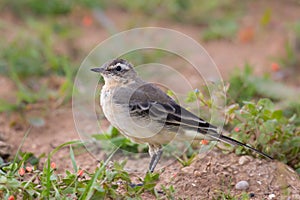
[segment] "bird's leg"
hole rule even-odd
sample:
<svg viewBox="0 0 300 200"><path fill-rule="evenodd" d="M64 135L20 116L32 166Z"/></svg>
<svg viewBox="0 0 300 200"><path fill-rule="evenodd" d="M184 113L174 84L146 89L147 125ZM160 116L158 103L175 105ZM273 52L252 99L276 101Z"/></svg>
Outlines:
<svg viewBox="0 0 300 200"><path fill-rule="evenodd" d="M153 173L154 170L160 159L163 152L163 151L161 147L161 146L150 145L149 143L149 153L151 157L151 160L149 166L149 172L152 173ZM129 185L132 187L142 186L144 184L142 183L138 184L130 183Z"/></svg>
<svg viewBox="0 0 300 200"><path fill-rule="evenodd" d="M160 159L163 152L162 149L160 149L152 155L151 160L149 166L149 170L152 174L154 170Z"/></svg>
<svg viewBox="0 0 300 200"><path fill-rule="evenodd" d="M153 171L150 170L154 167L152 167L155 159L156 159L157 155L156 153L155 153L151 156L151 160L149 164L149 170L152 174Z"/></svg>

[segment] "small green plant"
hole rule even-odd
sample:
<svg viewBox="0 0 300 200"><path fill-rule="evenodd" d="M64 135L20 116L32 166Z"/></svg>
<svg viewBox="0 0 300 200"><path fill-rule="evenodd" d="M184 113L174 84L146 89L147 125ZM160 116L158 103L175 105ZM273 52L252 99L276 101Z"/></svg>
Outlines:
<svg viewBox="0 0 300 200"><path fill-rule="evenodd" d="M242 192L241 194L235 195L232 194L232 182L231 178L226 180L224 176L222 179L221 177L221 184L220 189L215 190L213 195L212 199L217 200L249 200L250 198L249 194ZM252 196L251 193L250 195Z"/></svg>
<svg viewBox="0 0 300 200"><path fill-rule="evenodd" d="M209 93L207 87L203 87L205 88L201 88L201 92L198 88L193 91L188 92L186 99L185 97L185 102L188 104L196 102L200 103L199 104L199 108L198 106L196 110L195 108L195 112L199 112L197 114L202 117L200 118L209 119L211 114L209 109L213 109L211 108L214 106L212 98L208 98Z"/></svg>
<svg viewBox="0 0 300 200"><path fill-rule="evenodd" d="M232 75L231 76L229 80L230 86L228 92L229 101L230 100L234 101L232 102L242 103L242 101L247 101L255 97L255 94L257 97L257 91L255 85L251 82L248 81L249 77L253 74L252 68L250 65L246 64L243 71L236 70L236 72Z"/></svg>
<svg viewBox="0 0 300 200"><path fill-rule="evenodd" d="M110 151L116 147L120 147L120 149L128 152L135 153L139 153L144 152L144 153L148 152L148 148L146 144L138 144L133 142L129 139L119 133L119 131L115 128L111 126L110 126L107 132L107 133L93 135L93 137L97 140L101 141L103 143L101 143L104 150L109 151Z"/></svg>
<svg viewBox="0 0 300 200"><path fill-rule="evenodd" d="M174 200L175 198L175 192L176 192L173 186L174 185L172 185L168 187L167 187L163 185L162 186L162 190L166 199Z"/></svg>
<svg viewBox="0 0 300 200"><path fill-rule="evenodd" d="M293 102L290 102L286 105L285 105L283 109L282 108L284 116L289 117L296 116L295 121L294 121L297 127L298 126L299 128L300 124L300 102L296 101L291 101Z"/></svg>
<svg viewBox="0 0 300 200"><path fill-rule="evenodd" d="M0 163L0 198L8 199L9 196L20 197L24 199L74 199L106 199L110 198L115 199L120 197L125 198L129 198L142 199L141 196L145 192L153 194L157 199L159 195L155 188L156 184L159 178L159 174L153 173L147 173L143 180L139 180L144 184L140 184L135 187L131 187L131 182L129 174L124 169L125 161L120 163L116 162L108 166L108 163L118 148L117 147L105 162L100 162L99 167L92 173L86 171L80 168L77 164L73 150L71 145L77 144L81 144L81 142L75 141L65 143L59 146L50 153L42 169L39 169L38 163L30 164L34 155L25 153L20 155L21 159L16 159L11 163ZM73 172L66 170L65 174L58 174L56 171L56 164L51 161L57 151L66 146L70 146L70 156L73 168ZM165 188L169 196L173 192L172 188Z"/></svg>
<svg viewBox="0 0 300 200"><path fill-rule="evenodd" d="M214 194L213 200L248 200L250 199L249 194L248 194L244 192L242 194L238 195L233 195L228 191L217 190L216 192L215 190L215 196Z"/></svg>
<svg viewBox="0 0 300 200"><path fill-rule="evenodd" d="M197 154L195 151L189 158L187 155L188 154L183 154L182 157L183 158L181 158L177 156L175 156L176 158L183 167L190 166L192 163L194 159Z"/></svg>
<svg viewBox="0 0 300 200"><path fill-rule="evenodd" d="M226 113L231 117L229 124L233 127L235 127L231 135L233 138L245 143L249 143L256 148L285 163L299 171L300 167L300 131L295 124L296 114L289 118L285 117L282 110L275 109L275 105L268 99L260 99L257 103L251 102L243 102L244 105L240 108L237 106L230 106ZM237 154L250 153L250 151L241 147L235 147L235 151Z"/></svg>
<svg viewBox="0 0 300 200"><path fill-rule="evenodd" d="M152 173L148 172L142 181L141 179L139 180L143 183L142 184L132 187L130 186L126 189L128 189L128 195L132 197L140 199L141 198L140 196L142 193L147 191L151 193L157 197L158 197L158 194L156 190L155 189L156 183L158 182L159 178L159 174L157 173Z"/></svg>
<svg viewBox="0 0 300 200"><path fill-rule="evenodd" d="M236 103L227 106L225 113L227 117L225 129L233 129L230 136L237 140L252 146L287 164L296 170L300 172L300 130L298 126L299 118L297 115L299 108L298 103L291 104L288 100L289 109L281 110L269 99L265 98L258 99L256 104L255 100L251 101L243 101L240 98L240 104ZM211 103L199 90L188 93L187 102L199 101L202 107L211 108ZM243 83L250 80L253 87L253 93L251 89L247 91L241 91L240 96L246 99L246 96L253 98L253 95L257 92L262 90L257 89L257 83L252 82L253 80L249 77L252 77L251 73L247 70L245 79L238 79L237 81L242 83L239 87L243 87ZM242 147L235 147L228 145L228 148L238 154L249 154L254 153L249 150ZM266 85L270 88L273 88L272 84L268 80L260 85ZM180 159L181 163L185 165L190 162L188 159ZM229 88L231 95L238 89L233 90ZM237 82L230 86L237 87ZM280 86L278 90L283 90ZM255 82L259 82L257 78ZM274 87L278 87L276 83ZM286 91L287 95L290 91Z"/></svg>

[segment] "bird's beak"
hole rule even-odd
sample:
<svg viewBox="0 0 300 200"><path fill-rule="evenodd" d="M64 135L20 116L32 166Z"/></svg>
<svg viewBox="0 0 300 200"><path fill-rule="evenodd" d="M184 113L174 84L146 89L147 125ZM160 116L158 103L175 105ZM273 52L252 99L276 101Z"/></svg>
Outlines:
<svg viewBox="0 0 300 200"><path fill-rule="evenodd" d="M104 70L104 68L92 68L91 71L98 73L102 73Z"/></svg>

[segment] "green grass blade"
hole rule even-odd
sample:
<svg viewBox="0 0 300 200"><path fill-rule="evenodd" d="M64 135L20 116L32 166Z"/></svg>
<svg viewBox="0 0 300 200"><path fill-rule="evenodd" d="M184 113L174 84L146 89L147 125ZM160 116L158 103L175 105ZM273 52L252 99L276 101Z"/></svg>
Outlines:
<svg viewBox="0 0 300 200"><path fill-rule="evenodd" d="M55 192L55 199L62 199L60 195L60 193L56 186L57 183L52 183L52 186Z"/></svg>
<svg viewBox="0 0 300 200"><path fill-rule="evenodd" d="M84 192L80 197L79 200L81 200L90 199L92 196L94 191L93 190L93 185L96 183L97 179L97 178L100 174L105 168L105 167L109 161L110 161L112 157L120 147L117 147L110 155L105 162L100 168L98 168L94 175L89 182Z"/></svg>
<svg viewBox="0 0 300 200"><path fill-rule="evenodd" d="M46 170L44 167L44 172L46 175L46 188L45 195L48 200L50 197L51 181L50 179L51 175L51 169L50 165L52 156L59 150L64 147L69 145L76 144L82 144L82 142L80 141L69 141L71 142L67 142L62 144L57 147L49 154L48 153L47 163Z"/></svg>
<svg viewBox="0 0 300 200"><path fill-rule="evenodd" d="M52 157L57 151L66 146L71 145L77 144L81 144L84 142L80 141L70 141L65 143L64 143L58 146L50 153L50 157Z"/></svg>
<svg viewBox="0 0 300 200"><path fill-rule="evenodd" d="M23 138L22 139L21 144L19 146L13 161L13 165L11 166L15 166L15 164L17 161L19 153L21 148L24 144L25 140L26 139L28 135L31 130L32 127L30 126L25 133ZM13 174L19 169L17 168L12 170L11 170L9 174L9 176L13 176L11 175Z"/></svg>
<svg viewBox="0 0 300 200"><path fill-rule="evenodd" d="M18 108L19 107L15 104L10 103L4 100L5 99L0 99L0 113L6 111L16 111Z"/></svg>
<svg viewBox="0 0 300 200"><path fill-rule="evenodd" d="M78 170L78 169L75 158L74 153L74 152L71 145L70 146L70 156L73 167L75 174Z"/></svg>
<svg viewBox="0 0 300 200"><path fill-rule="evenodd" d="M47 162L47 166L46 170L43 171L46 172L46 193L45 191L47 199L49 199L50 195L51 182L50 178L51 176L51 172L50 163L51 157L49 153L48 155Z"/></svg>

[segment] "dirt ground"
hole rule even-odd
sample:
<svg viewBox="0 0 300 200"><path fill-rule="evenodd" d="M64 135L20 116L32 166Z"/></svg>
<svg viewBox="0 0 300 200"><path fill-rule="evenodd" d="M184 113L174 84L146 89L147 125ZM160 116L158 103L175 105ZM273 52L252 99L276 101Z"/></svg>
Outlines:
<svg viewBox="0 0 300 200"><path fill-rule="evenodd" d="M176 196L185 199L215 199L221 191L235 196L244 192L255 195L250 199L300 199L300 178L290 167L276 161L261 160L246 156L240 157L234 154L225 155L215 149L204 157L200 154L189 167L184 168L178 163L167 166L161 174L158 188L162 185L174 185L176 192ZM211 56L219 68L222 76L226 79L235 66L242 67L246 61L252 64L255 68L255 73L260 74L271 71L270 66L273 58L283 54L285 42L290 38L286 28L288 24L300 18L300 8L298 4L288 3L281 1L270 2L266 1L258 1L250 4L246 15L239 22L241 28L252 27L255 32L252 42L242 43L237 39L233 41L220 40L201 43ZM49 152L59 145L68 141L80 139L74 125L71 103L54 109L46 105L34 105L37 109L32 109L24 116L29 116L37 114L45 118L45 126L32 128L21 149L27 152L32 152L38 155ZM10 153L16 152L28 127L26 119L17 113L0 113L0 139L11 146ZM99 24L87 29L83 30L82 37L75 41L75 46L77 45L88 52L101 41L110 36ZM195 26L181 24L162 20L158 22L148 19L146 23L140 24L134 26L159 26L178 30L194 38L199 41L199 34L202 28ZM133 19L129 14L119 10L110 10L105 13L115 24L119 31L125 30L127 23ZM76 157L79 166L87 170L93 170L97 165L97 160L87 152L81 152ZM53 159L59 169L71 169L71 163L68 148L60 150ZM15 87L11 81L4 77L0 77L0 85L6 85L0 88L0 97L13 100ZM260 30L258 21L267 6L273 10L272 21L267 30ZM248 181L250 187L245 191L241 191L234 188L235 184L242 180ZM126 166L140 164L142 160L130 160ZM141 167L146 168L150 158L144 158ZM143 176L141 172L135 173L131 172L133 177ZM152 199L147 195L144 199ZM299 82L294 84L299 87Z"/></svg>
<svg viewBox="0 0 300 200"><path fill-rule="evenodd" d="M239 157L234 154L225 155L222 153L215 150L203 155L199 155L190 166L182 168L180 165L169 167L166 170L161 176L161 184L169 185L172 184L176 189L176 196L185 199L208 199L217 198L222 190L224 194L239 195L243 192L235 188L235 184L241 181L247 181L249 184L249 188L245 191L249 195L253 194L251 199L270 199L270 195L275 194L274 199L284 199L284 195L291 197L291 199L300 199L300 187L299 176L292 169L281 163L276 161L271 162L266 160L255 159L249 156L245 156Z"/></svg>

